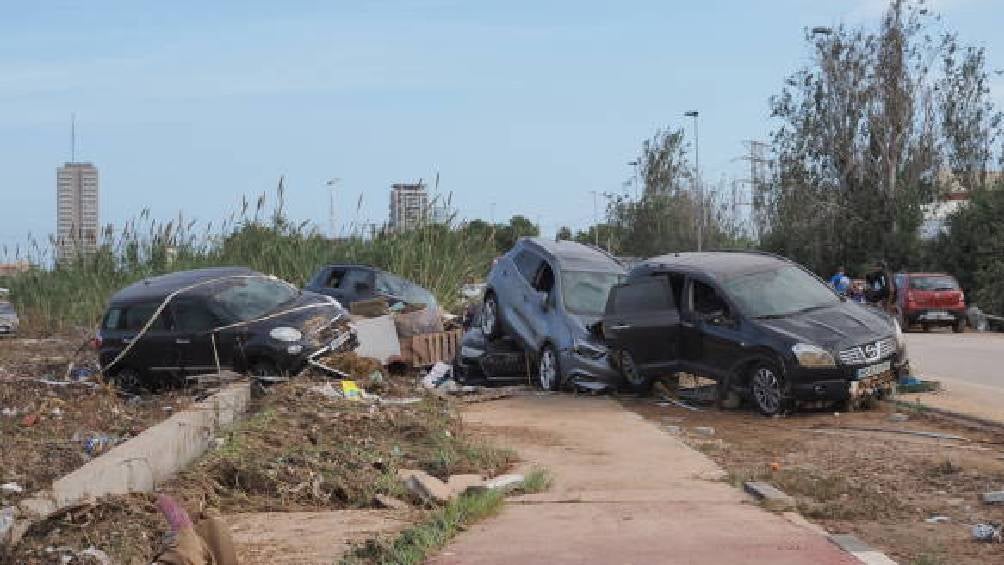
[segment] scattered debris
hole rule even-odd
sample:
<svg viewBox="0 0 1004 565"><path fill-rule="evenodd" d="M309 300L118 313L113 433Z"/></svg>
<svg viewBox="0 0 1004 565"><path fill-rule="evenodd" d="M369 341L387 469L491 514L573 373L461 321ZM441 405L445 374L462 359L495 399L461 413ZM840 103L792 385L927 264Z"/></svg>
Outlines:
<svg viewBox="0 0 1004 565"><path fill-rule="evenodd" d="M478 474L461 474L450 476L446 484L453 494L457 496L470 490L485 489L485 482L482 476Z"/></svg>
<svg viewBox="0 0 1004 565"><path fill-rule="evenodd" d="M104 551L91 547L82 551L78 555L78 557L86 557L95 560L100 565L112 565L113 562L109 556Z"/></svg>
<svg viewBox="0 0 1004 565"><path fill-rule="evenodd" d="M359 344L356 353L360 356L374 359L386 366L392 359L400 357L401 353L400 343L395 325L393 316L389 315L375 318L369 318L357 319L352 322Z"/></svg>
<svg viewBox="0 0 1004 565"><path fill-rule="evenodd" d="M439 387L449 379L452 383L452 367L445 363L437 362L422 379L422 386L431 390Z"/></svg>
<svg viewBox="0 0 1004 565"><path fill-rule="evenodd" d="M912 393L923 393L940 391L941 387L940 382L936 381L928 381L918 380L912 377L905 382L898 384L897 389L898 392L907 394Z"/></svg>
<svg viewBox="0 0 1004 565"><path fill-rule="evenodd" d="M419 470L414 470L402 469L398 471L398 476L409 491L420 499L442 504L447 502L455 495L447 485L447 484L423 471Z"/></svg>
<svg viewBox="0 0 1004 565"><path fill-rule="evenodd" d="M12 494L10 493L19 494L25 491L19 484L14 482L8 482L0 485L0 492L7 494Z"/></svg>
<svg viewBox="0 0 1004 565"><path fill-rule="evenodd" d="M83 447L85 452L91 457L95 457L105 452L122 441L121 438L111 436L103 434L95 434L83 440Z"/></svg>
<svg viewBox="0 0 1004 565"><path fill-rule="evenodd" d="M663 396L661 400L664 402L692 411L701 411L701 409L697 407L691 405L672 398L667 396Z"/></svg>
<svg viewBox="0 0 1004 565"><path fill-rule="evenodd" d="M905 414L899 413L895 413L890 415L888 419L893 422L904 422L909 420L909 416Z"/></svg>
<svg viewBox="0 0 1004 565"><path fill-rule="evenodd" d="M670 433L675 434L679 434L683 431L682 430L681 426L675 425L668 425L664 428Z"/></svg>
<svg viewBox="0 0 1004 565"><path fill-rule="evenodd" d="M984 503L989 504L999 504L1004 503L1004 491L996 491L992 492L982 493L982 499Z"/></svg>
<svg viewBox="0 0 1004 565"><path fill-rule="evenodd" d="M389 405L404 405L420 403L423 399L416 397L391 398L381 397L379 400L380 404Z"/></svg>
<svg viewBox="0 0 1004 565"><path fill-rule="evenodd" d="M310 387L311 391L319 394L329 399L342 399L342 392L333 386L331 382L326 382L323 384Z"/></svg>
<svg viewBox="0 0 1004 565"><path fill-rule="evenodd" d="M714 427L706 426L698 426L693 428L693 431L698 434L709 436L715 435L715 431Z"/></svg>
<svg viewBox="0 0 1004 565"><path fill-rule="evenodd" d="M775 511L782 511L793 510L795 507L795 499L769 484L757 481L749 481L744 484L744 488L747 492L763 502L764 506L769 509Z"/></svg>
<svg viewBox="0 0 1004 565"><path fill-rule="evenodd" d="M937 524L950 522L951 518L946 516L940 515L936 515L925 519L925 522L929 524Z"/></svg>
<svg viewBox="0 0 1004 565"><path fill-rule="evenodd" d="M911 435L936 439L963 441L969 441L967 438L956 435L937 432L896 429L890 429L875 427L838 427L834 428L813 428L803 430L808 432L821 433L858 432L870 432L900 434Z"/></svg>
<svg viewBox="0 0 1004 565"><path fill-rule="evenodd" d="M982 523L972 526L971 532L974 540L983 542L994 543L1004 543L1004 539L1002 539L1002 525L999 523Z"/></svg>
<svg viewBox="0 0 1004 565"><path fill-rule="evenodd" d="M399 499L383 494L378 494L374 496L373 503L376 507L397 510L404 510L412 508L408 503Z"/></svg>

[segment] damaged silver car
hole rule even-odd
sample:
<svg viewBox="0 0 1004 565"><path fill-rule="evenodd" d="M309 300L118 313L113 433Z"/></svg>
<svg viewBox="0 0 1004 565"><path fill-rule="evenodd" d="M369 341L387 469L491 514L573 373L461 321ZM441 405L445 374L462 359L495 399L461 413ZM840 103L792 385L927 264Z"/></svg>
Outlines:
<svg viewBox="0 0 1004 565"><path fill-rule="evenodd" d="M610 290L624 279L625 271L616 259L602 250L570 241L553 241L541 238L521 238L512 249L498 260L489 274L481 315L482 332L491 340L509 334L536 362L537 385L548 390L557 390L568 383L586 387L618 384L620 378L610 359L607 348L594 330L603 313Z"/></svg>

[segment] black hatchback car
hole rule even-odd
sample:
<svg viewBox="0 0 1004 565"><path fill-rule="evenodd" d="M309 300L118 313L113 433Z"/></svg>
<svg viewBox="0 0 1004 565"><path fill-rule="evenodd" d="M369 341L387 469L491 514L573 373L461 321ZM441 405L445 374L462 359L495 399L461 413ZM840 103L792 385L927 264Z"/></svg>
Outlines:
<svg viewBox="0 0 1004 565"><path fill-rule="evenodd" d="M269 376L297 372L304 367L310 355L351 339L351 332L339 322L347 313L336 300L313 293L301 291L283 281L246 268L230 267L183 271L146 279L123 289L111 298L96 340L103 373L124 388L148 388L181 380L184 376L215 371L217 367Z"/></svg>
<svg viewBox="0 0 1004 565"><path fill-rule="evenodd" d="M650 259L633 267L624 283L612 289L603 320L603 332L616 357L625 383L638 392L647 390L656 376L683 371L717 380L721 396L737 394L752 400L763 415L775 415L792 409L797 401L855 402L861 398L894 393L896 377L906 365L906 354L900 329L895 320L882 311L842 298L813 274L792 262L773 255L751 252L676 253Z"/></svg>
<svg viewBox="0 0 1004 565"><path fill-rule="evenodd" d="M321 267L311 278L305 289L317 293L333 297L346 307L350 307L353 302L367 300L379 297L386 298L391 305L397 302L404 302L414 304L423 304L433 310L438 308L435 296L428 290L412 282L393 274L368 265L346 264L334 264Z"/></svg>

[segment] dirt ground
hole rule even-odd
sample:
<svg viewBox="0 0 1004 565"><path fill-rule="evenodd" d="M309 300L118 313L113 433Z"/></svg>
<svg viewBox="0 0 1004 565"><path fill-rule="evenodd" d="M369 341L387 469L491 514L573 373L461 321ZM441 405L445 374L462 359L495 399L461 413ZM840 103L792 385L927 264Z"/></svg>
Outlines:
<svg viewBox="0 0 1004 565"><path fill-rule="evenodd" d="M48 487L53 480L81 466L94 457L181 409L192 401L192 393L170 392L156 396L142 397L122 396L113 388L90 379L65 380L67 364L78 344L71 340L55 339L0 339L0 475L0 484L12 483L22 490L11 487L0 492L0 507L11 505L37 491ZM92 363L85 352L78 359L84 367Z"/></svg>
<svg viewBox="0 0 1004 565"><path fill-rule="evenodd" d="M709 405L696 412L651 398L623 397L624 406L661 425L713 459L729 473L729 480L739 487L747 480L766 480L797 499L798 511L831 533L852 533L902 563L933 564L971 564L1004 563L1004 545L980 543L971 539L970 526L985 521L1004 522L1004 505L985 505L979 496L984 492L1004 489L1004 431L961 426L921 411L901 409L897 417L895 407L886 403L868 412L838 413L831 411L802 412L783 418L766 418L747 410L720 411ZM898 433L910 430L948 434L965 438L957 440L941 439ZM936 515L948 518L940 524L925 522ZM714 431L694 429L709 426Z"/></svg>

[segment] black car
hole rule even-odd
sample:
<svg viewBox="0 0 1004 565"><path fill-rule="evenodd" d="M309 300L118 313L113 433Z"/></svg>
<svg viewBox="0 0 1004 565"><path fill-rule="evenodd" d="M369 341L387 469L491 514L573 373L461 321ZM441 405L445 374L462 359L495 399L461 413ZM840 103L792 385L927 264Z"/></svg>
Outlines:
<svg viewBox="0 0 1004 565"><path fill-rule="evenodd" d="M123 289L111 298L96 340L103 373L125 388L149 388L180 380L189 375L216 371L217 367L270 376L297 372L303 368L311 355L329 347L340 345L351 338L351 332L344 327L345 310L334 300L314 293L301 291L281 280L246 268L229 267L183 271L146 279Z"/></svg>
<svg viewBox="0 0 1004 565"><path fill-rule="evenodd" d="M438 306L434 294L419 285L393 274L367 265L345 264L336 264L323 267L317 271L305 287L306 290L333 297L348 308L353 302L382 297L387 298L389 303L404 302L414 304L423 304L435 310Z"/></svg>
<svg viewBox="0 0 1004 565"><path fill-rule="evenodd" d="M763 414L772 415L789 411L797 401L850 401L894 392L896 375L905 368L906 356L901 330L893 318L873 307L865 306L839 296L814 274L781 257L753 252L709 252L666 255L645 261L633 267L624 283L612 289L602 324L604 335L614 352L625 382L638 392L647 390L656 376L683 371L717 380L721 395L736 394L751 399Z"/></svg>

